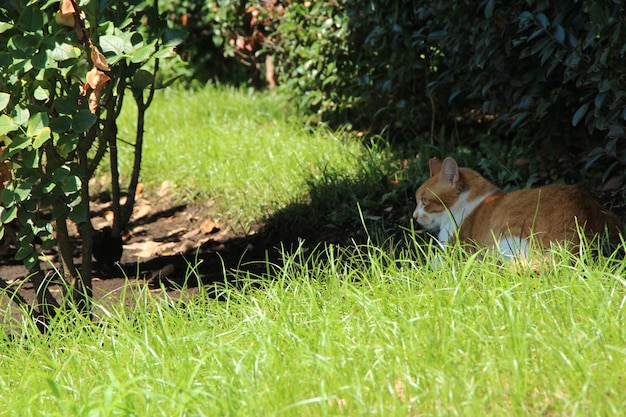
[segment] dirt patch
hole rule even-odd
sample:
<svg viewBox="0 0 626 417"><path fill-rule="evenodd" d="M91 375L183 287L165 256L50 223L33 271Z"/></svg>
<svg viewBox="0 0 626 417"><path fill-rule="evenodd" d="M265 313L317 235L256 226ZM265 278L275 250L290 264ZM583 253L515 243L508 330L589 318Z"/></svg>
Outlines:
<svg viewBox="0 0 626 417"><path fill-rule="evenodd" d="M245 233L236 231L219 221L219 213L213 202L177 203L166 196L173 194L166 191L150 195L138 196L128 228L124 234L122 260L112 268L103 268L94 261L93 281L94 299L117 297L126 282L136 282L156 292L163 290L174 291L184 286L193 294L198 286L225 282L236 283L236 278L243 276L264 277L272 267L281 265L282 252L297 248L304 239L308 248L312 248L322 242L341 243L359 241L354 227L329 222L325 227L317 227L308 222L315 207L295 205L275 214L269 224L261 222L251 225ZM35 297L35 289L24 266L14 259L15 251L13 246L8 252L0 256L0 277L18 291L31 304ZM90 208L95 234L112 225L111 201L108 195L103 194L90 203ZM410 212L409 207L392 207L388 204L380 206L380 213L365 217L373 222L396 217L389 224L403 223ZM76 225L70 225L69 229L74 245L75 264L80 265L80 241ZM59 268L56 253L50 253L41 263L42 269L50 273ZM60 281L52 285L51 292L59 299L62 293ZM0 307L8 302L7 297L0 297ZM360 228L359 215L355 215L353 221ZM351 200L350 206L357 206Z"/></svg>
<svg viewBox="0 0 626 417"><path fill-rule="evenodd" d="M232 279L236 271L249 271L255 274L266 272L265 259L279 260L279 253L273 246L261 224L255 225L248 234L238 233L213 219L215 214L212 204L174 204L169 200L155 197L142 197L137 202L123 244L123 254L120 263L112 268L104 270L96 266L93 276L94 298L109 297L117 292L129 280L138 280L156 291L162 288L175 289L185 285L192 288L197 287L199 283L207 284ZM33 284L28 279L28 271L22 264L14 259L15 249L11 247L0 259L0 278L11 284L29 302L33 300L35 294ZM91 203L92 222L96 231L111 225L110 202L96 200ZM47 261L42 261L42 268L52 273L58 266L56 256L53 252ZM80 241L75 227L69 227L75 242L75 262L80 262ZM51 291L60 297L60 287ZM0 306L7 301L1 300Z"/></svg>

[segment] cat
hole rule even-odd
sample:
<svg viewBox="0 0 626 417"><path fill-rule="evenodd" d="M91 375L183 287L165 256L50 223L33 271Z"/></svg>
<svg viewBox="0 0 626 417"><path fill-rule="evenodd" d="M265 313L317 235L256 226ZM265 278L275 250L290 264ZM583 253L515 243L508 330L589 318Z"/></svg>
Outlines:
<svg viewBox="0 0 626 417"><path fill-rule="evenodd" d="M586 236L608 235L612 244L618 244L623 227L617 216L606 210L578 187L573 185L554 184L532 189L524 189L506 193L470 168L459 167L454 158L448 157L443 162L436 158L429 160L430 176L416 191L417 206L413 214L414 219L427 231L436 233L439 244L444 247L457 239L471 247L479 246L496 248L507 259L523 258L528 257L531 246L541 250L549 248L555 243L577 246L580 242L579 230L583 229Z"/></svg>

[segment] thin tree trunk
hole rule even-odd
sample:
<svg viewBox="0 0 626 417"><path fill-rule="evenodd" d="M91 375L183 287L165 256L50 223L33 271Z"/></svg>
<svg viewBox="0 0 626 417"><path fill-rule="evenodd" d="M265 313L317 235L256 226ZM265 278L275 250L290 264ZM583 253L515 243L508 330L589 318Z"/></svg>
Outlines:
<svg viewBox="0 0 626 417"><path fill-rule="evenodd" d="M89 184L90 177L88 176L89 168L89 159L87 154L93 141L87 140L82 144L80 142L77 151L78 162L82 169L81 179L81 199L86 210L85 217L79 224L79 230L82 241L82 262L80 272L73 290L77 309L82 313L90 316L91 312L92 284L92 272L93 230L90 213L89 206L90 199Z"/></svg>
<svg viewBox="0 0 626 417"><path fill-rule="evenodd" d="M137 186L139 182L139 178L141 166L145 123L145 114L148 108L151 104L154 97L156 77L159 67L159 61L157 58L153 72L154 78L147 97L144 102L143 93L134 97L137 105L137 125L133 168L129 185L127 200L121 210L121 219L122 229L127 226L133 211L136 195Z"/></svg>
<svg viewBox="0 0 626 417"><path fill-rule="evenodd" d="M70 284L76 277L76 270L73 258L73 251L70 243L67 225L67 217L65 214L56 219L55 223L56 235L56 239L60 253L60 260L63 278Z"/></svg>
<svg viewBox="0 0 626 417"><path fill-rule="evenodd" d="M56 299L49 290L50 279L48 275L42 272L37 264L37 270L34 270L30 278L36 291L36 297L39 309L42 314L48 317L53 317L60 306L60 305Z"/></svg>
<svg viewBox="0 0 626 417"><path fill-rule="evenodd" d="M111 177L112 208L113 214L113 221L111 233L112 236L120 236L123 228L122 223L120 202L121 196L118 161L117 142L117 127L112 129L108 139L109 145L109 153Z"/></svg>
<svg viewBox="0 0 626 417"><path fill-rule="evenodd" d="M13 301L18 307L22 308L24 312L29 312L32 319L41 333L46 333L48 326L48 316L35 309L31 308L29 304L18 292L18 291L10 287L6 281L2 278L0 278L0 289L4 290L11 301Z"/></svg>
<svg viewBox="0 0 626 417"><path fill-rule="evenodd" d="M134 149L134 159L133 168L129 185L127 199L125 203L121 208L120 222L123 228L127 226L130 220L134 206L137 187L139 180L142 156L145 119L145 115L146 107L143 101L143 97L141 96L136 99L137 105L137 127L135 144Z"/></svg>

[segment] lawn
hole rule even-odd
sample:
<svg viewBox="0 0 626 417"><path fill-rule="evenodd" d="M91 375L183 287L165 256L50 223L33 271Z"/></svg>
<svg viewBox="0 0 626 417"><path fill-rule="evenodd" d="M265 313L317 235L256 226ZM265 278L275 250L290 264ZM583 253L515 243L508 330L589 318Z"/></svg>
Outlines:
<svg viewBox="0 0 626 417"><path fill-rule="evenodd" d="M68 312L53 323L49 335L43 336L27 322L12 340L5 339L0 357L0 415L14 416L303 416L342 415L418 416L442 415L487 416L530 415L562 416L621 415L626 407L626 311L626 264L617 257L574 256L557 252L537 270L516 269L481 256L454 251L432 262L436 250L405 230L404 239L340 246L302 247L284 254L280 267L268 265L269 279L241 273L237 287L224 284L200 288L196 295L168 296L131 282L120 291L121 303L95 305L93 322ZM303 127L298 117L282 99L233 89L209 89L196 92L170 90L160 95L149 116L143 180L149 192L170 180L180 199L213 199L228 210L223 217L242 224L295 202L306 203L318 184L345 186L352 180L364 186L393 164L391 151L375 148L341 132ZM131 138L131 108L120 134Z"/></svg>
<svg viewBox="0 0 626 417"><path fill-rule="evenodd" d="M203 289L198 296L182 301L153 294L130 283L125 295L140 307L98 306L95 311L99 326L72 315L57 322L47 339L27 328L28 337L5 343L1 359L0 387L5 392L0 407L8 415L84 416L109 415L215 416L301 415L542 415L555 416L622 415L626 402L623 380L626 370L625 264L558 256L538 274L530 271L520 273L470 256L463 262L452 257L435 267L424 258L410 256L420 250L402 252L392 258L374 246L348 249L325 247L323 259L300 252L289 255L272 281L243 277L244 288L220 287Z"/></svg>
<svg viewBox="0 0 626 417"><path fill-rule="evenodd" d="M290 103L280 97L258 94L251 90L222 87L194 91L180 90L164 90L157 97L156 103L148 110L146 124L146 138L141 179L146 183L148 192L156 192L164 181L169 181L175 197L198 202L214 201L223 221L229 221L233 227L246 229L249 224L290 203L306 201L309 185L327 176L346 178L358 178L369 172L384 170L390 155L388 150L364 145L357 137L323 128L311 128L299 117ZM136 111L133 101L128 101L121 122L120 137L127 142L134 142L134 119ZM129 175L131 157L122 164L122 172ZM122 151L130 152L130 146L121 146Z"/></svg>

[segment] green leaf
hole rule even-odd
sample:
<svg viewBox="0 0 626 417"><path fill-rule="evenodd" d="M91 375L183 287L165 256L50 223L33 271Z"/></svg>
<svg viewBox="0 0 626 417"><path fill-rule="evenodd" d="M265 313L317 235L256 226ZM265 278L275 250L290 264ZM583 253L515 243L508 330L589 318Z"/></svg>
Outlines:
<svg viewBox="0 0 626 417"><path fill-rule="evenodd" d="M16 253L15 258L15 259L19 260L23 260L32 255L34 251L34 249L31 244L25 243L22 245L20 245Z"/></svg>
<svg viewBox="0 0 626 417"><path fill-rule="evenodd" d="M33 147L37 149L41 147L47 140L51 138L51 131L50 127L45 127L41 129L41 130L38 134L33 137Z"/></svg>
<svg viewBox="0 0 626 417"><path fill-rule="evenodd" d="M21 51L26 52L30 54L34 54L39 47L43 36L39 33L25 33L27 34L17 35L12 37L9 42L13 44L15 48Z"/></svg>
<svg viewBox="0 0 626 417"><path fill-rule="evenodd" d="M56 186L57 185L53 182L43 182L37 186L36 193L40 196L43 194L49 194L53 191Z"/></svg>
<svg viewBox="0 0 626 417"><path fill-rule="evenodd" d="M49 61L47 52L42 51L38 51L32 58L31 61L35 69L44 69L48 67ZM50 66L52 67L56 66L56 62L52 61Z"/></svg>
<svg viewBox="0 0 626 417"><path fill-rule="evenodd" d="M67 97L60 98L55 99L55 108L59 113L68 115L74 113L77 109L78 105L78 101L81 97L75 96L77 97L71 96Z"/></svg>
<svg viewBox="0 0 626 417"><path fill-rule="evenodd" d="M61 186L62 191L68 194L74 193L80 190L81 188L81 182L79 178L77 176L73 175L69 175L62 181Z"/></svg>
<svg viewBox="0 0 626 417"><path fill-rule="evenodd" d="M521 125L522 125L524 121L528 118L529 114L529 112L522 112L521 114L517 115L517 116L514 120L511 125L511 129L515 129Z"/></svg>
<svg viewBox="0 0 626 417"><path fill-rule="evenodd" d="M72 125L74 132L79 133L83 133L89 130L97 120L97 116L92 113L87 109L82 109L75 113L73 120Z"/></svg>
<svg viewBox="0 0 626 417"><path fill-rule="evenodd" d="M148 60L154 51L154 46L152 45L146 45L139 48L132 52L131 58L131 62L134 63L141 63Z"/></svg>
<svg viewBox="0 0 626 417"><path fill-rule="evenodd" d="M27 168L35 168L39 166L39 151L36 149L25 150L21 155L22 157L22 166L26 167Z"/></svg>
<svg viewBox="0 0 626 417"><path fill-rule="evenodd" d="M8 207L14 203L14 199L12 191L6 188L4 188L0 193L1 198L3 203L3 206Z"/></svg>
<svg viewBox="0 0 626 417"><path fill-rule="evenodd" d="M51 178L52 182L57 183L59 183L66 179L70 173L71 172L69 167L64 165L55 169L52 173Z"/></svg>
<svg viewBox="0 0 626 417"><path fill-rule="evenodd" d="M41 250L45 251L50 250L54 248L56 244L56 241L52 235L52 234L48 235L41 236L42 242L41 246Z"/></svg>
<svg viewBox="0 0 626 417"><path fill-rule="evenodd" d="M489 0L486 5L485 8L485 17L488 19L490 19L493 15L494 8L495 4L495 0Z"/></svg>
<svg viewBox="0 0 626 417"><path fill-rule="evenodd" d="M37 265L39 261L38 257L35 251L33 249L33 252L23 260L23 263L25 267L29 270L36 266Z"/></svg>
<svg viewBox="0 0 626 417"><path fill-rule="evenodd" d="M606 99L607 95L607 93L600 92L602 93L597 94L594 99L594 105L596 108L600 108L604 103Z"/></svg>
<svg viewBox="0 0 626 417"><path fill-rule="evenodd" d="M112 53L115 55L123 55L124 51L124 47L125 43L123 39L117 36L109 35L104 35L99 38L101 48L104 53Z"/></svg>
<svg viewBox="0 0 626 417"><path fill-rule="evenodd" d="M625 133L625 131L624 127L616 124L612 124L609 129L608 137L623 137Z"/></svg>
<svg viewBox="0 0 626 417"><path fill-rule="evenodd" d="M437 41L442 40L447 36L448 36L448 31L444 30L437 30L439 31L434 31L429 33L428 35L428 39L433 41Z"/></svg>
<svg viewBox="0 0 626 417"><path fill-rule="evenodd" d="M48 57L55 61L59 62L74 58L78 58L81 54L81 50L73 45L65 43L55 43L55 48L47 51Z"/></svg>
<svg viewBox="0 0 626 417"><path fill-rule="evenodd" d="M563 44L565 40L565 32L562 26L560 25L556 25L554 29L554 36L557 42Z"/></svg>
<svg viewBox="0 0 626 417"><path fill-rule="evenodd" d="M66 132L70 130L72 125L72 119L67 116L58 116L60 117L55 117L51 119L49 123L49 127L51 128L52 132L58 133L62 133Z"/></svg>
<svg viewBox="0 0 626 417"><path fill-rule="evenodd" d="M148 71L140 69L141 70L136 71L132 79L132 87L139 89L145 89L154 82L154 77L152 73Z"/></svg>
<svg viewBox="0 0 626 417"><path fill-rule="evenodd" d="M17 216L18 209L16 205L6 208L2 207L2 211L0 213L0 221L4 224L10 223L10 222L14 220Z"/></svg>
<svg viewBox="0 0 626 417"><path fill-rule="evenodd" d="M43 128L48 125L48 114L40 112L38 113L34 113L30 118L28 122L27 131L28 136L33 137L39 134Z"/></svg>
<svg viewBox="0 0 626 417"><path fill-rule="evenodd" d="M0 111L4 110L8 105L10 100L10 94L6 93L0 92Z"/></svg>
<svg viewBox="0 0 626 417"><path fill-rule="evenodd" d="M28 199L30 195L32 187L32 183L28 183L24 182L26 183L21 183L18 187L13 190L12 189L14 201L17 203L21 203Z"/></svg>
<svg viewBox="0 0 626 417"><path fill-rule="evenodd" d="M52 5L54 5L58 6L58 1L56 0L48 0L39 6L42 9L40 10L44 10L48 7Z"/></svg>
<svg viewBox="0 0 626 417"><path fill-rule="evenodd" d="M13 28L13 25L11 23L7 22L0 22L0 34L12 28Z"/></svg>
<svg viewBox="0 0 626 417"><path fill-rule="evenodd" d="M68 154L76 149L78 142L78 135L74 134L64 134L55 136L55 145L57 149L61 156L66 157L68 156Z"/></svg>
<svg viewBox="0 0 626 417"><path fill-rule="evenodd" d="M1 115L0 116L0 135L5 135L10 132L17 130L19 126L13 120L13 119L8 116L4 114L3 114Z"/></svg>
<svg viewBox="0 0 626 417"><path fill-rule="evenodd" d="M587 112L589 106L588 102L579 107L579 108L575 113L572 119L572 126L576 126L585 115Z"/></svg>
<svg viewBox="0 0 626 417"><path fill-rule="evenodd" d="M18 151L27 148L31 143L31 139L30 137L26 135L20 134L9 144L7 148L8 148L10 154L12 155Z"/></svg>
<svg viewBox="0 0 626 417"><path fill-rule="evenodd" d="M27 125L30 118L30 111L26 108L24 108L17 106L15 108L15 116L13 120L16 123L21 126L25 126Z"/></svg>
<svg viewBox="0 0 626 417"><path fill-rule="evenodd" d="M74 222L79 223L87 221L88 217L87 216L87 211L85 205L81 204L72 209L69 214L68 218Z"/></svg>
<svg viewBox="0 0 626 417"><path fill-rule="evenodd" d="M180 45L186 38L188 34L186 31L177 29L167 29L164 33L162 39L163 43L163 47L172 47Z"/></svg>
<svg viewBox="0 0 626 417"><path fill-rule="evenodd" d="M549 22L546 16L542 13L539 14L535 16L535 18L536 21L541 28L545 29L549 26Z"/></svg>
<svg viewBox="0 0 626 417"><path fill-rule="evenodd" d="M35 237L35 233L32 227L32 223L29 218L25 218L26 223L19 231L18 236L18 240L21 245L27 244L31 244Z"/></svg>
<svg viewBox="0 0 626 417"><path fill-rule="evenodd" d="M169 47L167 48L162 48L158 50L158 51L154 53L153 57L159 59L164 59L171 58L177 55L173 47Z"/></svg>
<svg viewBox="0 0 626 417"><path fill-rule="evenodd" d="M25 7L20 15L18 22L18 26L25 31L30 32L35 32L42 29L44 22L44 16L42 12L39 7Z"/></svg>

